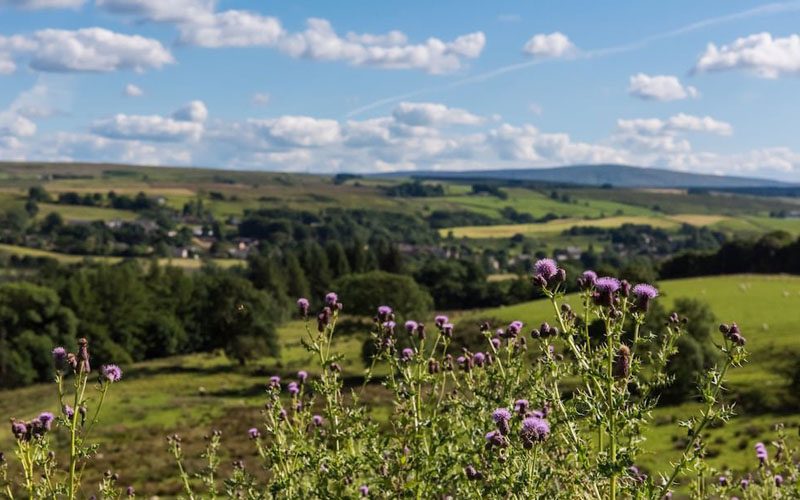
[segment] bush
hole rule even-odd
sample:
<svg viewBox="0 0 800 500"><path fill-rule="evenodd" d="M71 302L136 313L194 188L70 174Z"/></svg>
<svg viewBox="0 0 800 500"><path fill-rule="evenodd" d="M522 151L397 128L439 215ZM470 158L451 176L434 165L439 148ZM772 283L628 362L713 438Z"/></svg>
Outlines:
<svg viewBox="0 0 800 500"><path fill-rule="evenodd" d="M352 274L343 277L336 281L334 288L339 291L340 299L349 304L347 312L357 315L366 316L373 315L377 308L385 303L391 304L397 313L405 318L422 317L433 308L433 302L431 296L410 277L379 271L373 271L368 273Z"/></svg>

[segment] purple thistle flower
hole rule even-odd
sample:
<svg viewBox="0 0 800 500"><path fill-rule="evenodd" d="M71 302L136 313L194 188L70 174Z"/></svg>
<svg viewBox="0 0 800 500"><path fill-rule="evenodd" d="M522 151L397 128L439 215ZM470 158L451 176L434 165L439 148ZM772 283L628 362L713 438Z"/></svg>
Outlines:
<svg viewBox="0 0 800 500"><path fill-rule="evenodd" d="M288 391L291 396L295 396L299 394L300 390L299 385L295 382L290 382L287 387Z"/></svg>
<svg viewBox="0 0 800 500"><path fill-rule="evenodd" d="M38 422L41 424L44 429L50 431L52 423L55 417L51 412L42 412L37 418Z"/></svg>
<svg viewBox="0 0 800 500"><path fill-rule="evenodd" d="M740 482L740 486L742 490L743 490L747 489L750 483L749 479L745 478L743 478Z"/></svg>
<svg viewBox="0 0 800 500"><path fill-rule="evenodd" d="M367 485L362 485L359 487L359 491L362 497L368 497L369 493L369 489Z"/></svg>
<svg viewBox="0 0 800 500"><path fill-rule="evenodd" d="M499 350L501 346L501 341L500 339L495 337L496 338L492 338L491 341L490 341L495 350Z"/></svg>
<svg viewBox="0 0 800 500"><path fill-rule="evenodd" d="M550 430L548 422L543 419L531 416L524 419L522 423L522 427L520 431L520 436L523 442L523 448L530 449L535 443L543 441L549 436Z"/></svg>
<svg viewBox="0 0 800 500"><path fill-rule="evenodd" d="M284 421L288 418L288 414L286 410L283 408L281 408L279 412L279 413L278 417L280 421Z"/></svg>
<svg viewBox="0 0 800 500"><path fill-rule="evenodd" d="M280 390L280 385L281 379L279 376L275 375L269 378L269 385L271 388Z"/></svg>
<svg viewBox="0 0 800 500"><path fill-rule="evenodd" d="M412 334L416 331L418 327L418 323L417 322L412 320L409 320L405 322L405 328L408 334Z"/></svg>
<svg viewBox="0 0 800 500"><path fill-rule="evenodd" d="M720 486L724 487L728 485L728 478L725 476L719 476L718 478L718 482Z"/></svg>
<svg viewBox="0 0 800 500"><path fill-rule="evenodd" d="M103 365L101 369L103 375L110 383L116 382L120 380L122 376L122 371L117 365L113 364Z"/></svg>
<svg viewBox="0 0 800 500"><path fill-rule="evenodd" d="M394 334L396 323L395 321L386 321L382 323L382 327L390 334Z"/></svg>
<svg viewBox="0 0 800 500"><path fill-rule="evenodd" d="M74 415L74 409L69 405L64 405L62 409L62 413L68 418L66 419L72 419Z"/></svg>
<svg viewBox="0 0 800 500"><path fill-rule="evenodd" d="M492 418L497 426L499 432L503 435L509 434L510 430L509 420L511 419L511 414L509 410L505 408L497 408L492 414Z"/></svg>
<svg viewBox="0 0 800 500"><path fill-rule="evenodd" d="M505 336L512 338L518 336L521 331L524 325L521 321L512 321L508 326L505 332Z"/></svg>
<svg viewBox="0 0 800 500"><path fill-rule="evenodd" d="M305 370L301 370L297 372L297 377L300 383L301 384L305 383L308 377L308 373Z"/></svg>
<svg viewBox="0 0 800 500"><path fill-rule="evenodd" d="M768 453L766 447L763 442L759 442L755 445L756 455L762 465L768 458Z"/></svg>
<svg viewBox="0 0 800 500"><path fill-rule="evenodd" d="M647 311L649 308L650 301L659 296L659 293L657 289L651 285L647 284L637 284L633 289L633 294L635 298L635 305L638 310L643 311Z"/></svg>
<svg viewBox="0 0 800 500"><path fill-rule="evenodd" d="M439 315L435 317L434 322L437 327L442 328L445 324L449 322L449 318L447 316L443 315Z"/></svg>
<svg viewBox="0 0 800 500"><path fill-rule="evenodd" d="M594 286L597 280L598 276L594 271L590 270L585 270L580 276L577 281L580 288L585 290Z"/></svg>
<svg viewBox="0 0 800 500"><path fill-rule="evenodd" d="M304 317L308 315L310 304L309 300L305 298L299 298L296 303L300 315L304 316Z"/></svg>
<svg viewBox="0 0 800 500"><path fill-rule="evenodd" d="M529 406L529 401L525 399L518 399L520 400L516 400L514 404L514 408L515 412L521 415L524 415L527 410Z"/></svg>
<svg viewBox="0 0 800 500"><path fill-rule="evenodd" d="M378 318L382 321L387 321L390 317L391 316L393 311L391 307L384 305L378 307Z"/></svg>
<svg viewBox="0 0 800 500"><path fill-rule="evenodd" d="M12 420L11 425L12 434L14 435L17 440L24 440L22 439L28 440L28 427L24 422L16 420Z"/></svg>
<svg viewBox="0 0 800 500"><path fill-rule="evenodd" d="M452 323L444 323L441 328L442 328L442 332L445 336L450 337L452 337L454 327Z"/></svg>
<svg viewBox="0 0 800 500"><path fill-rule="evenodd" d="M401 361L406 362L410 361L413 357L414 353L413 349L409 348L404 348L401 352L400 359Z"/></svg>
<svg viewBox="0 0 800 500"><path fill-rule="evenodd" d="M52 356L56 366L60 368L63 367L67 357L67 352L65 348L60 346L56 347L52 350Z"/></svg>
<svg viewBox="0 0 800 500"><path fill-rule="evenodd" d="M133 497L135 493L135 490L133 486L128 486L126 490L126 495L129 497Z"/></svg>
<svg viewBox="0 0 800 500"><path fill-rule="evenodd" d="M602 277L597 279L595 283L595 287L599 293L603 293L612 294L618 291L620 287L620 282L618 279L611 277Z"/></svg>
<svg viewBox="0 0 800 500"><path fill-rule="evenodd" d="M784 481L783 476L779 474L777 474L774 478L775 484L777 487L781 487Z"/></svg>
<svg viewBox="0 0 800 500"><path fill-rule="evenodd" d="M338 295L334 292L329 292L325 297L325 301L326 305L332 308L336 307L338 303Z"/></svg>
<svg viewBox="0 0 800 500"><path fill-rule="evenodd" d="M485 364L486 360L486 356L483 352L478 352L473 355L473 360L476 366L481 367Z"/></svg>
<svg viewBox="0 0 800 500"><path fill-rule="evenodd" d="M317 427L319 427L323 425L324 421L322 416L318 415L313 415L312 418L312 423Z"/></svg>
<svg viewBox="0 0 800 500"><path fill-rule="evenodd" d="M487 442L486 446L490 448L493 447L505 447L506 442L502 434L498 430L494 430L489 432L484 436Z"/></svg>
<svg viewBox="0 0 800 500"><path fill-rule="evenodd" d="M260 431L256 428L250 428L248 431L248 435L250 439L256 439L260 437Z"/></svg>
<svg viewBox="0 0 800 500"><path fill-rule="evenodd" d="M557 263L551 259L547 258L538 260L534 265L534 275L548 280L555 276L558 271Z"/></svg>
<svg viewBox="0 0 800 500"><path fill-rule="evenodd" d="M469 480L477 480L482 478L482 474L477 470L475 468L473 465L467 465L464 470L466 475Z"/></svg>

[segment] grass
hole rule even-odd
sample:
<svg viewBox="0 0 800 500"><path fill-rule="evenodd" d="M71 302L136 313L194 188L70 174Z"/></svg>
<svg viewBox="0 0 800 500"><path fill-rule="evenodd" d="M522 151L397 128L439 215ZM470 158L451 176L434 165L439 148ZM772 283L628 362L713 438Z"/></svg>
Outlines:
<svg viewBox="0 0 800 500"><path fill-rule="evenodd" d="M37 221L43 219L49 214L54 212L59 214L67 221L108 221L119 220L128 221L135 220L138 216L135 212L126 210L121 210L110 208L85 206L71 205L51 204L41 203L36 217Z"/></svg>
<svg viewBox="0 0 800 500"><path fill-rule="evenodd" d="M39 249L6 244L0 244L0 254L54 259L64 264L73 264L88 261L109 264L115 264L126 259L126 257L110 256L87 256L66 254ZM208 261L223 268L227 268L235 266L244 266L246 262L240 259L210 259L204 260L198 259L158 258L159 265L176 267L188 270L198 270ZM143 256L136 259L144 263L148 263L152 260Z"/></svg>

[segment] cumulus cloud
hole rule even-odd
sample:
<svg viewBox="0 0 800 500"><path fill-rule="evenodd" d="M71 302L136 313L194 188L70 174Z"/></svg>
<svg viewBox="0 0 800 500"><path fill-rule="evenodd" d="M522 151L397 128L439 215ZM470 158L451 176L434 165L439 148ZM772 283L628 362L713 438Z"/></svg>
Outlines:
<svg viewBox="0 0 800 500"><path fill-rule="evenodd" d="M779 37L775 38L769 33L765 32L736 39L733 43L719 47L712 43L707 46L706 50L699 58L694 68L696 72L724 71L737 69L747 71L763 78L777 78L784 75L795 75L800 74L800 35L794 34L783 38Z"/></svg>
<svg viewBox="0 0 800 500"><path fill-rule="evenodd" d="M163 142L198 141L204 132L204 122L207 117L207 109L201 101L193 101L176 111L169 117L158 115L134 115L118 114L112 117L97 121L91 126L91 131L98 136L112 139Z"/></svg>
<svg viewBox="0 0 800 500"><path fill-rule="evenodd" d="M338 143L341 139L341 131L339 123L335 120L314 118L307 116L282 116L276 119L262 120L250 120L250 124L254 126L268 139L273 143L280 145L289 146L319 147Z"/></svg>
<svg viewBox="0 0 800 500"><path fill-rule="evenodd" d="M97 6L111 13L123 15L129 15L144 20L158 22L186 22L212 13L215 5L215 0L94 0Z"/></svg>
<svg viewBox="0 0 800 500"><path fill-rule="evenodd" d="M52 9L62 9L66 8L71 9L75 9L80 7L84 4L85 0L0 0L0 7L5 6L9 6L18 8L31 10Z"/></svg>
<svg viewBox="0 0 800 500"><path fill-rule="evenodd" d="M656 118L636 119L621 119L617 121L617 125L618 131L625 133L632 133L652 135L670 134L680 132L704 132L723 136L732 134L733 128L731 124L706 116L702 117L681 113L664 120Z"/></svg>
<svg viewBox="0 0 800 500"><path fill-rule="evenodd" d="M13 71L16 66L10 58L14 57L28 57L30 68L46 72L109 72L119 70L143 71L147 69L158 68L174 62L172 55L159 41L141 36L121 34L102 28L95 27L70 31L66 30L48 29L37 31L30 35L16 35L9 37L0 37L0 67L4 67L6 72Z"/></svg>
<svg viewBox="0 0 800 500"><path fill-rule="evenodd" d="M230 47L275 46L284 34L280 21L276 18L247 11L235 10L229 10L216 13L209 13L194 17L178 26L180 33L179 41L185 44L211 48Z"/></svg>
<svg viewBox="0 0 800 500"><path fill-rule="evenodd" d="M411 126L457 125L476 125L482 122L482 118L462 109L454 108L450 108L442 104L426 102L400 102L393 111L393 116L397 122Z"/></svg>
<svg viewBox="0 0 800 500"><path fill-rule="evenodd" d="M20 93L9 105L5 110L0 110L0 137L6 137L6 145L11 138L19 138L30 137L36 134L37 128L35 121L55 115L58 111L53 103L54 97L49 87L42 83L38 83L32 87Z"/></svg>
<svg viewBox="0 0 800 500"><path fill-rule="evenodd" d="M144 92L141 88L136 85L132 84L127 84L123 91L124 95L128 97L138 97L142 96Z"/></svg>
<svg viewBox="0 0 800 500"><path fill-rule="evenodd" d="M571 42L567 36L560 32L554 32L549 34L536 34L526 42L523 48L523 52L535 58L558 58L574 56L577 52L577 47Z"/></svg>
<svg viewBox="0 0 800 500"><path fill-rule="evenodd" d="M699 93L695 87L691 86L684 86L677 77L668 75L655 75L651 76L643 73L639 73L630 77L628 91L630 95L646 100L669 101L679 100L698 97Z"/></svg>

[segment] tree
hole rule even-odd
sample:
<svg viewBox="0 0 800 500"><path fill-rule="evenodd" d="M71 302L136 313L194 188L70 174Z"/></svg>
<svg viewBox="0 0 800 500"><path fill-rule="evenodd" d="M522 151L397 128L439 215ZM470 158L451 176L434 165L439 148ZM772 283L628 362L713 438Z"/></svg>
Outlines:
<svg viewBox="0 0 800 500"><path fill-rule="evenodd" d="M346 253L341 243L337 240L331 240L326 244L325 248L330 270L333 278L335 279L350 273L350 267Z"/></svg>
<svg viewBox="0 0 800 500"><path fill-rule="evenodd" d="M286 275L287 290L290 297L295 299L301 297L308 298L310 293L310 287L306 275L296 255L292 252L287 252L284 258L284 263Z"/></svg>
<svg viewBox="0 0 800 500"><path fill-rule="evenodd" d="M315 241L306 241L303 245L300 254L300 262L306 275L309 279L311 293L316 297L321 297L328 291L332 280L328 260L325 252L321 246Z"/></svg>
<svg viewBox="0 0 800 500"><path fill-rule="evenodd" d="M407 318L423 318L433 307L433 301L429 293L422 288L409 276L393 274L381 271L373 271L362 274L351 274L337 280L334 287L345 307L348 313L365 316L373 316L380 305L389 305L401 316Z"/></svg>

